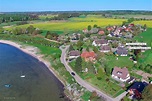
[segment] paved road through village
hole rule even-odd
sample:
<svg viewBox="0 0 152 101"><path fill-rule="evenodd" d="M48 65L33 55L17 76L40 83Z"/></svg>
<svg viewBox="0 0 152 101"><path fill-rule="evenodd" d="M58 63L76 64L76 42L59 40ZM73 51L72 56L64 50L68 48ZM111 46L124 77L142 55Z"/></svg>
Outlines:
<svg viewBox="0 0 152 101"><path fill-rule="evenodd" d="M76 72L75 75L76 76L73 76L77 82L79 84L88 90L92 92L92 91L96 91L98 95L99 95L105 99L107 101L120 101L120 99L124 97L126 93L126 92L123 93L119 96L115 98L113 98L106 94L102 92L96 88L92 86L81 78ZM69 44L68 46L64 46L64 49L61 45L60 49L62 50L61 59L60 57L61 63L63 63L65 67L67 70L68 71L69 71L71 75L71 72L74 72L68 64L66 60L66 54L69 47Z"/></svg>

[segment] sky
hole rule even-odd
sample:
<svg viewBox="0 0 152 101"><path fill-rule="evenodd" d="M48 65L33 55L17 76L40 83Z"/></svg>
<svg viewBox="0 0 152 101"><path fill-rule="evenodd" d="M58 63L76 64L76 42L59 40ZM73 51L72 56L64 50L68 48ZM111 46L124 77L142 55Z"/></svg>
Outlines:
<svg viewBox="0 0 152 101"><path fill-rule="evenodd" d="M37 11L91 11L108 10L147 10L152 11L152 0L0 0L0 12L20 12Z"/></svg>

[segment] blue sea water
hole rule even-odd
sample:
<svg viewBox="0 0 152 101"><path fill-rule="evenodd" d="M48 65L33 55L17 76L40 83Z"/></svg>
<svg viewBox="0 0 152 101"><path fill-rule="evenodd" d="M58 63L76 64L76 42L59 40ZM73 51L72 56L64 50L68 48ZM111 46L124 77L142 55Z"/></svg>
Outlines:
<svg viewBox="0 0 152 101"><path fill-rule="evenodd" d="M61 94L63 94L63 85L59 81L48 69L43 63L31 56L27 54L12 46L5 44L0 43L0 101L65 101L65 99L64 98L60 98ZM20 77L23 75L25 75L25 77Z"/></svg>

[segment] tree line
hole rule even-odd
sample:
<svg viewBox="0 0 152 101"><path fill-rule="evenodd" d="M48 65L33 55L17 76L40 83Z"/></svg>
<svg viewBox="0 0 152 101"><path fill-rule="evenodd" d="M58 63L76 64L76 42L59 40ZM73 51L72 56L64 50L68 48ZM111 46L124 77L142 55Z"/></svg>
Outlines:
<svg viewBox="0 0 152 101"><path fill-rule="evenodd" d="M4 23L18 21L24 21L37 20L39 19L38 15L34 14L1 14L0 17L0 23Z"/></svg>

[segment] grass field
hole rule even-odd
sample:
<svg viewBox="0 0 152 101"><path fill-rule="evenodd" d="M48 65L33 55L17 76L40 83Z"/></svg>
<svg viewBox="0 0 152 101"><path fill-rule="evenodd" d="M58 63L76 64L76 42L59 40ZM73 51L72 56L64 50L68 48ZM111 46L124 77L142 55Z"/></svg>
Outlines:
<svg viewBox="0 0 152 101"><path fill-rule="evenodd" d="M147 31L144 32L133 38L136 40L140 42L146 42L150 47L152 40L152 28L148 28Z"/></svg>
<svg viewBox="0 0 152 101"><path fill-rule="evenodd" d="M147 29L147 31L140 34L133 39L140 41L138 42L146 42L149 47L152 47L152 28L148 28L150 29ZM140 62L148 64L151 64L152 66L152 48L151 50L147 50L147 51L143 53L144 57L140 59Z"/></svg>
<svg viewBox="0 0 152 101"><path fill-rule="evenodd" d="M45 15L39 15L39 18L43 20L45 20L47 18L51 18L55 16L58 16L56 15L49 14Z"/></svg>

